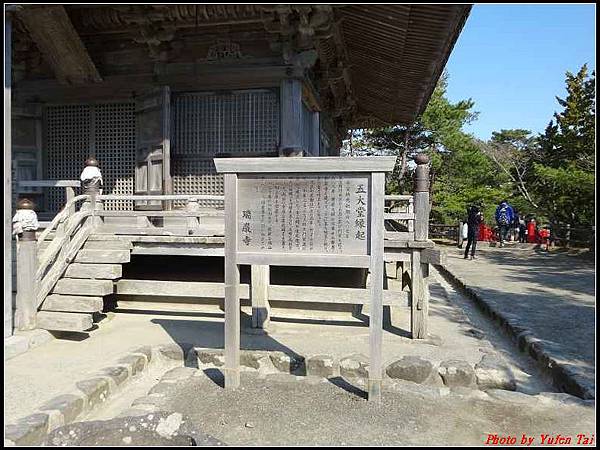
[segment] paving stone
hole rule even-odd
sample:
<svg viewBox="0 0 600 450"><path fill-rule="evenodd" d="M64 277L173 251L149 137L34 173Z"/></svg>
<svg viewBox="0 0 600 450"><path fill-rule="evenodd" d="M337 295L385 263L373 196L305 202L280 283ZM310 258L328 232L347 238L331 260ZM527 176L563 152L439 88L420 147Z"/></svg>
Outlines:
<svg viewBox="0 0 600 450"><path fill-rule="evenodd" d="M217 367L224 366L225 362L223 350L217 349L200 349L196 348L198 349L194 349L198 359L202 364L211 364Z"/></svg>
<svg viewBox="0 0 600 450"><path fill-rule="evenodd" d="M242 350L240 353L240 365L246 367L258 370L260 367L260 359L265 356L265 353L256 351Z"/></svg>
<svg viewBox="0 0 600 450"><path fill-rule="evenodd" d="M105 378L94 378L82 381L76 383L77 388L85 394L87 398L86 410L88 411L105 402L109 394L109 381Z"/></svg>
<svg viewBox="0 0 600 450"><path fill-rule="evenodd" d="M84 410L85 402L83 397L73 394L64 394L53 398L42 405L39 409L43 411L50 410L58 410L62 415L66 424L73 422Z"/></svg>
<svg viewBox="0 0 600 450"><path fill-rule="evenodd" d="M345 378L368 378L369 374L369 360L367 356L360 354L354 354L347 357L340 359L339 365L340 371L340 375Z"/></svg>
<svg viewBox="0 0 600 450"><path fill-rule="evenodd" d="M128 368L123 366L113 366L105 368L100 371L101 374L111 378L116 385L120 385L129 378L129 373L130 373Z"/></svg>
<svg viewBox="0 0 600 450"><path fill-rule="evenodd" d="M453 387L459 386L468 387L474 386L476 378L474 369L470 364L465 361L459 360L448 360L442 362L438 368L438 372L446 386Z"/></svg>
<svg viewBox="0 0 600 450"><path fill-rule="evenodd" d="M185 360L185 353L184 348L181 347L186 345L184 344L170 344L166 345L158 347L158 352L163 359L170 360L179 361L183 363Z"/></svg>
<svg viewBox="0 0 600 450"><path fill-rule="evenodd" d="M150 395L155 394L159 394L164 395L170 392L175 388L174 383L162 382L159 383L152 387L148 393Z"/></svg>
<svg viewBox="0 0 600 450"><path fill-rule="evenodd" d="M429 361L417 356L404 356L404 357L388 365L385 371L389 378L400 379L417 383L423 383L431 379L434 369L433 364Z"/></svg>
<svg viewBox="0 0 600 450"><path fill-rule="evenodd" d="M335 362L334 358L330 355L316 355L309 358L306 363L307 375L322 377L326 378L335 375Z"/></svg>
<svg viewBox="0 0 600 450"><path fill-rule="evenodd" d="M132 376L136 375L144 370L146 366L146 357L142 354L129 354L124 357L120 358L117 363L122 364L128 367Z"/></svg>
<svg viewBox="0 0 600 450"><path fill-rule="evenodd" d="M49 415L45 413L36 413L18 420L16 424L10 424L5 426L5 438L13 442L18 446L37 445L41 444L44 440L48 431L48 427Z"/></svg>
<svg viewBox="0 0 600 450"><path fill-rule="evenodd" d="M509 366L500 357L490 354L484 354L481 360L475 367L476 382L479 388L483 390L492 389L503 389L512 391L516 390L516 381L513 373Z"/></svg>
<svg viewBox="0 0 600 450"><path fill-rule="evenodd" d="M105 421L98 421L80 422L61 427L51 432L46 441L46 445L59 446L141 446L145 447L154 446L216 446L223 445L223 443L203 432L187 417L179 413L159 412L155 412L144 415L120 417Z"/></svg>
<svg viewBox="0 0 600 450"><path fill-rule="evenodd" d="M198 370L190 367L176 367L166 372L161 378L161 382L170 382L185 380L193 376Z"/></svg>
<svg viewBox="0 0 600 450"><path fill-rule="evenodd" d="M132 351L131 353L140 353L145 355L147 360L148 364L152 361L152 350L151 346L146 345L138 348Z"/></svg>
<svg viewBox="0 0 600 450"><path fill-rule="evenodd" d="M281 372L287 373L291 373L295 375L306 375L305 357L298 355L291 355L281 352L272 352L269 356L274 367Z"/></svg>

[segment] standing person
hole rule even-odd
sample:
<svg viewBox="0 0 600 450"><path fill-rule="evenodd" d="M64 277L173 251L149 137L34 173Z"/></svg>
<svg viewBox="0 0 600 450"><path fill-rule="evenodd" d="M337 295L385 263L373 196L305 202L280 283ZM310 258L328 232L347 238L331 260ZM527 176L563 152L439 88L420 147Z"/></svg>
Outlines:
<svg viewBox="0 0 600 450"><path fill-rule="evenodd" d="M519 243L526 243L527 229L525 221L522 217L519 220Z"/></svg>
<svg viewBox="0 0 600 450"><path fill-rule="evenodd" d="M495 213L495 217L497 224L499 228L500 247L503 247L507 237L507 233L512 223L514 218L514 214L513 209L506 200L502 200L498 206Z"/></svg>
<svg viewBox="0 0 600 450"><path fill-rule="evenodd" d="M468 239L468 224L466 218L463 222L461 229L462 237L463 242ZM459 248L462 248L462 243L461 241L461 247Z"/></svg>
<svg viewBox="0 0 600 450"><path fill-rule="evenodd" d="M519 233L519 228L520 216L517 210L515 208L514 213L514 215L513 220L511 224L511 240L516 242L518 241Z"/></svg>
<svg viewBox="0 0 600 450"><path fill-rule="evenodd" d="M475 253L479 228L482 221L482 213L477 205L473 205L467 210L468 212L467 225L468 229L467 234L467 243L464 255L464 259L468 259L469 250L471 250L471 260L475 259Z"/></svg>

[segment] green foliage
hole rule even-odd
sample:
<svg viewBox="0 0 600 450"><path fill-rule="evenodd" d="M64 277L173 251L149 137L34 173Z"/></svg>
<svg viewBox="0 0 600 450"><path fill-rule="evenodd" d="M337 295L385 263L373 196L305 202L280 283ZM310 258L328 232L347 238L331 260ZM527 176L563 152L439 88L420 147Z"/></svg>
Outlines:
<svg viewBox="0 0 600 450"><path fill-rule="evenodd" d="M425 111L412 126L394 126L365 130L354 130L345 145L344 153L367 155L394 155L398 157L397 164L387 182L387 193L412 193L412 173L415 164L407 163L418 153L425 152L431 157L432 197L431 218L436 223L452 223L465 218L467 206L475 203L481 205L486 223L494 223L495 208L502 199L507 199L522 215L534 213L538 219L589 225L593 223L595 152L595 73L588 77L587 67L583 66L577 74L566 73L567 95L565 99L556 98L564 110L556 114L542 135L535 136L527 129L504 129L494 132L488 142L478 141L463 128L477 118L473 101L469 99L451 103L446 96L448 77L445 73L440 79Z"/></svg>
<svg viewBox="0 0 600 450"><path fill-rule="evenodd" d="M576 75L566 72L567 97L563 99L557 97L558 103L563 107L562 111L554 114L555 122L551 121L545 131L538 139L538 151L533 165L534 169L531 178L531 182L538 195L540 210L546 213L552 222L570 223L574 225L590 225L594 223L595 146L595 71L589 75L585 64Z"/></svg>

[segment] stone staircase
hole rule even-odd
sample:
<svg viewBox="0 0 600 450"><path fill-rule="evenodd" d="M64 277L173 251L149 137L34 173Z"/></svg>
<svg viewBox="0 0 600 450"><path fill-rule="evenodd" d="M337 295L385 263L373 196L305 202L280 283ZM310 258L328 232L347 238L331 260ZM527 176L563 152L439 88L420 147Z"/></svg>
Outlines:
<svg viewBox="0 0 600 450"><path fill-rule="evenodd" d="M63 275L43 302L37 315L37 327L52 331L68 331L82 332L92 328L94 321L98 320L100 312L104 309L105 297L114 293L114 281L122 277L122 265L130 261L131 242L119 240L103 241L87 240L77 254L74 260L67 268ZM45 241L40 245L38 253L39 258L50 242Z"/></svg>

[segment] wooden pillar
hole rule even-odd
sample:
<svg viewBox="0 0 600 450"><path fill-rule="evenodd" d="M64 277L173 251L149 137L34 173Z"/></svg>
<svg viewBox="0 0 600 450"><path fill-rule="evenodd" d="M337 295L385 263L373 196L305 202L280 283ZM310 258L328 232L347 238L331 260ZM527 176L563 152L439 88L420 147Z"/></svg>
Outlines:
<svg viewBox="0 0 600 450"><path fill-rule="evenodd" d="M429 275L429 264L421 262L421 249L415 249L412 251L411 272L411 337L414 339L423 339L427 337L428 333L428 310L429 292L427 279Z"/></svg>
<svg viewBox="0 0 600 450"><path fill-rule="evenodd" d="M311 152L312 156L320 156L320 114L317 110L311 113L312 123L312 133Z"/></svg>
<svg viewBox="0 0 600 450"><path fill-rule="evenodd" d="M280 134L281 136L279 154L281 156L302 156L303 147L302 146L302 84L300 80L296 79L285 79L281 82L280 91L281 117L281 129Z"/></svg>
<svg viewBox="0 0 600 450"><path fill-rule="evenodd" d="M426 241L428 238L429 214L429 166L428 168L429 159L427 155L423 154L419 154L414 158L417 165L415 173L414 186L414 192L415 230L415 241Z"/></svg>
<svg viewBox="0 0 600 450"><path fill-rule="evenodd" d="M369 328L370 336L370 349L368 391L368 400L377 403L381 403L382 364L383 300L384 254L384 204L383 200L385 193L385 173L372 173L371 178L371 208L370 267L370 291L371 295Z"/></svg>
<svg viewBox="0 0 600 450"><path fill-rule="evenodd" d="M252 308L252 328L267 329L270 323L270 309L268 295L270 280L269 265L251 265L251 287L250 291Z"/></svg>
<svg viewBox="0 0 600 450"><path fill-rule="evenodd" d="M11 126L11 84L12 72L11 68L12 60L12 23L11 14L6 11L5 16L4 63L4 263L4 337L11 336L13 327L12 276L12 235L11 231L12 207L12 185L11 172L12 158L11 153L12 149ZM5 6L6 10L12 6Z"/></svg>
<svg viewBox="0 0 600 450"><path fill-rule="evenodd" d="M428 306L429 294L427 280L429 269L428 264L421 263L421 249L415 249L412 251L411 264L411 334L413 339L422 339L427 337ZM417 166L415 174L414 187L415 233L415 241L428 241L429 211L429 170L428 166L429 160L428 156L424 154L419 154L415 159Z"/></svg>
<svg viewBox="0 0 600 450"><path fill-rule="evenodd" d="M237 174L225 173L224 177L225 191L225 235L229 237L225 241L225 318L224 325L225 347L225 361L224 376L226 389L234 389L238 387L240 382L240 311L239 290L240 274L237 259L237 233L229 230L235 230L238 222L237 203Z"/></svg>
<svg viewBox="0 0 600 450"><path fill-rule="evenodd" d="M35 231L24 231L20 236L17 248L17 290L15 320L15 325L18 330L30 330L35 328L35 320L37 309L35 276L37 269L37 243Z"/></svg>

